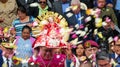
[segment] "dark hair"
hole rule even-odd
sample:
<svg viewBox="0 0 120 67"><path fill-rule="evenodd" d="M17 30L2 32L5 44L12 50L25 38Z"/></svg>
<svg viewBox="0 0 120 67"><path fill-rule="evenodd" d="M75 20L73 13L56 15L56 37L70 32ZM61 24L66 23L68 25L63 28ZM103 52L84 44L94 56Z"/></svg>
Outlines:
<svg viewBox="0 0 120 67"><path fill-rule="evenodd" d="M46 5L48 5L48 1L46 0ZM40 0L38 0L38 3L40 3Z"/></svg>
<svg viewBox="0 0 120 67"><path fill-rule="evenodd" d="M83 45L83 41L82 43L77 44L75 48L72 48L72 53L77 56L77 55L76 51L78 46L81 45L82 45L84 49L85 49ZM85 55L85 52L83 52L83 55Z"/></svg>
<svg viewBox="0 0 120 67"><path fill-rule="evenodd" d="M87 66L92 67L92 63L91 62L86 60L86 61L80 63L80 67Z"/></svg>
<svg viewBox="0 0 120 67"><path fill-rule="evenodd" d="M25 7L23 6L17 8L17 12L20 11L23 13L25 13L27 16L27 11Z"/></svg>
<svg viewBox="0 0 120 67"><path fill-rule="evenodd" d="M96 56L97 60L106 60L110 61L110 58L109 53L103 50L98 52L97 51Z"/></svg>
<svg viewBox="0 0 120 67"><path fill-rule="evenodd" d="M26 25L22 28L22 33L24 29L28 29L31 34L32 31L31 27L30 27Z"/></svg>

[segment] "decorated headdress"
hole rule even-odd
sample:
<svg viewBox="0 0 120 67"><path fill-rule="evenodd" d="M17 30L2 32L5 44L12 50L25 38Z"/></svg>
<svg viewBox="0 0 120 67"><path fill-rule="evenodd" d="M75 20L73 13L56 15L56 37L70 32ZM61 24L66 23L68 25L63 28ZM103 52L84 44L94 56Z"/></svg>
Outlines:
<svg viewBox="0 0 120 67"><path fill-rule="evenodd" d="M67 41L69 36L69 32L72 30L68 28L68 25L66 20L63 16L58 14L59 13L50 12L46 12L48 13L43 14L45 15L39 16L36 18L37 22L35 22L35 26L31 29L33 29L33 34L36 38L37 36L37 38L33 46L33 48L35 48L39 46L45 46L49 48L66 48L67 46ZM36 35L36 31L38 32ZM37 27L37 31L36 29Z"/></svg>
<svg viewBox="0 0 120 67"><path fill-rule="evenodd" d="M2 43L1 43L3 47L13 49L17 48L15 47L17 46L13 43L8 43L4 42Z"/></svg>

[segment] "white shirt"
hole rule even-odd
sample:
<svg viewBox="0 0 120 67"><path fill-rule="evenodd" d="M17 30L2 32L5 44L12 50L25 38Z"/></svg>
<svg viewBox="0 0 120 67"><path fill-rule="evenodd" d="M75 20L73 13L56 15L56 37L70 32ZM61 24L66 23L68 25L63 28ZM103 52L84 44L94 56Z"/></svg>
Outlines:
<svg viewBox="0 0 120 67"><path fill-rule="evenodd" d="M115 58L119 57L117 56L119 55L115 53Z"/></svg>
<svg viewBox="0 0 120 67"><path fill-rule="evenodd" d="M9 67L13 66L12 65L12 59L10 58L8 58L9 62L8 60L9 64ZM3 58L4 63L2 63L7 65L7 59L4 55Z"/></svg>

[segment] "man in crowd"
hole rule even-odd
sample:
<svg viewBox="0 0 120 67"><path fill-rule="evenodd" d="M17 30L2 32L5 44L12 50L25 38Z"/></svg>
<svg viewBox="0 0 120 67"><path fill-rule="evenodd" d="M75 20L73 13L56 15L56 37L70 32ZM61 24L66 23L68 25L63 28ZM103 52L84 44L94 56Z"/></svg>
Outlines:
<svg viewBox="0 0 120 67"><path fill-rule="evenodd" d="M112 64L110 62L111 60L108 53L105 51L99 51L101 52L97 52L96 59L97 57L97 66L100 67L112 67Z"/></svg>
<svg viewBox="0 0 120 67"><path fill-rule="evenodd" d="M96 66L96 52L98 51L99 47L99 46L95 41L91 40L87 40L84 44L85 52L86 57L91 61L92 61L93 67Z"/></svg>
<svg viewBox="0 0 120 67"><path fill-rule="evenodd" d="M114 59L117 64L119 65L120 61L120 36L117 36L117 38L115 42L115 43L114 47L113 45L114 53L110 55L112 59Z"/></svg>
<svg viewBox="0 0 120 67"><path fill-rule="evenodd" d="M106 15L111 17L113 21L116 25L118 24L117 21L117 19L113 10L111 7L106 6L106 0L97 0L97 8L101 9L101 13L100 16L101 18L105 16Z"/></svg>
<svg viewBox="0 0 120 67"><path fill-rule="evenodd" d="M80 2L79 0L72 0L71 2L71 6L72 6L71 10L64 13L66 19L68 23L69 28L70 27L74 27L77 23L79 25L84 24L84 20L81 18L86 16L85 11L80 9L80 5L81 7Z"/></svg>

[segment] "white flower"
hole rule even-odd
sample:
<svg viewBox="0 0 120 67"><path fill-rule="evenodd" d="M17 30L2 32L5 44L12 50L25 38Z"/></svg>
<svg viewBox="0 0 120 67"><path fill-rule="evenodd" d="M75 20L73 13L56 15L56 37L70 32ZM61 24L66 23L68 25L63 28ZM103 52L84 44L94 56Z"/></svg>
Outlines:
<svg viewBox="0 0 120 67"><path fill-rule="evenodd" d="M88 16L85 20L85 22L88 22L92 20L91 16Z"/></svg>
<svg viewBox="0 0 120 67"><path fill-rule="evenodd" d="M102 22L102 26L106 26L108 24L106 22Z"/></svg>
<svg viewBox="0 0 120 67"><path fill-rule="evenodd" d="M73 16L73 13L70 13L70 12L65 15L69 18Z"/></svg>
<svg viewBox="0 0 120 67"><path fill-rule="evenodd" d="M31 7L38 7L39 5L36 1L35 3L31 3L30 6Z"/></svg>
<svg viewBox="0 0 120 67"><path fill-rule="evenodd" d="M47 25L49 22L46 20L44 20L40 22L42 25Z"/></svg>

